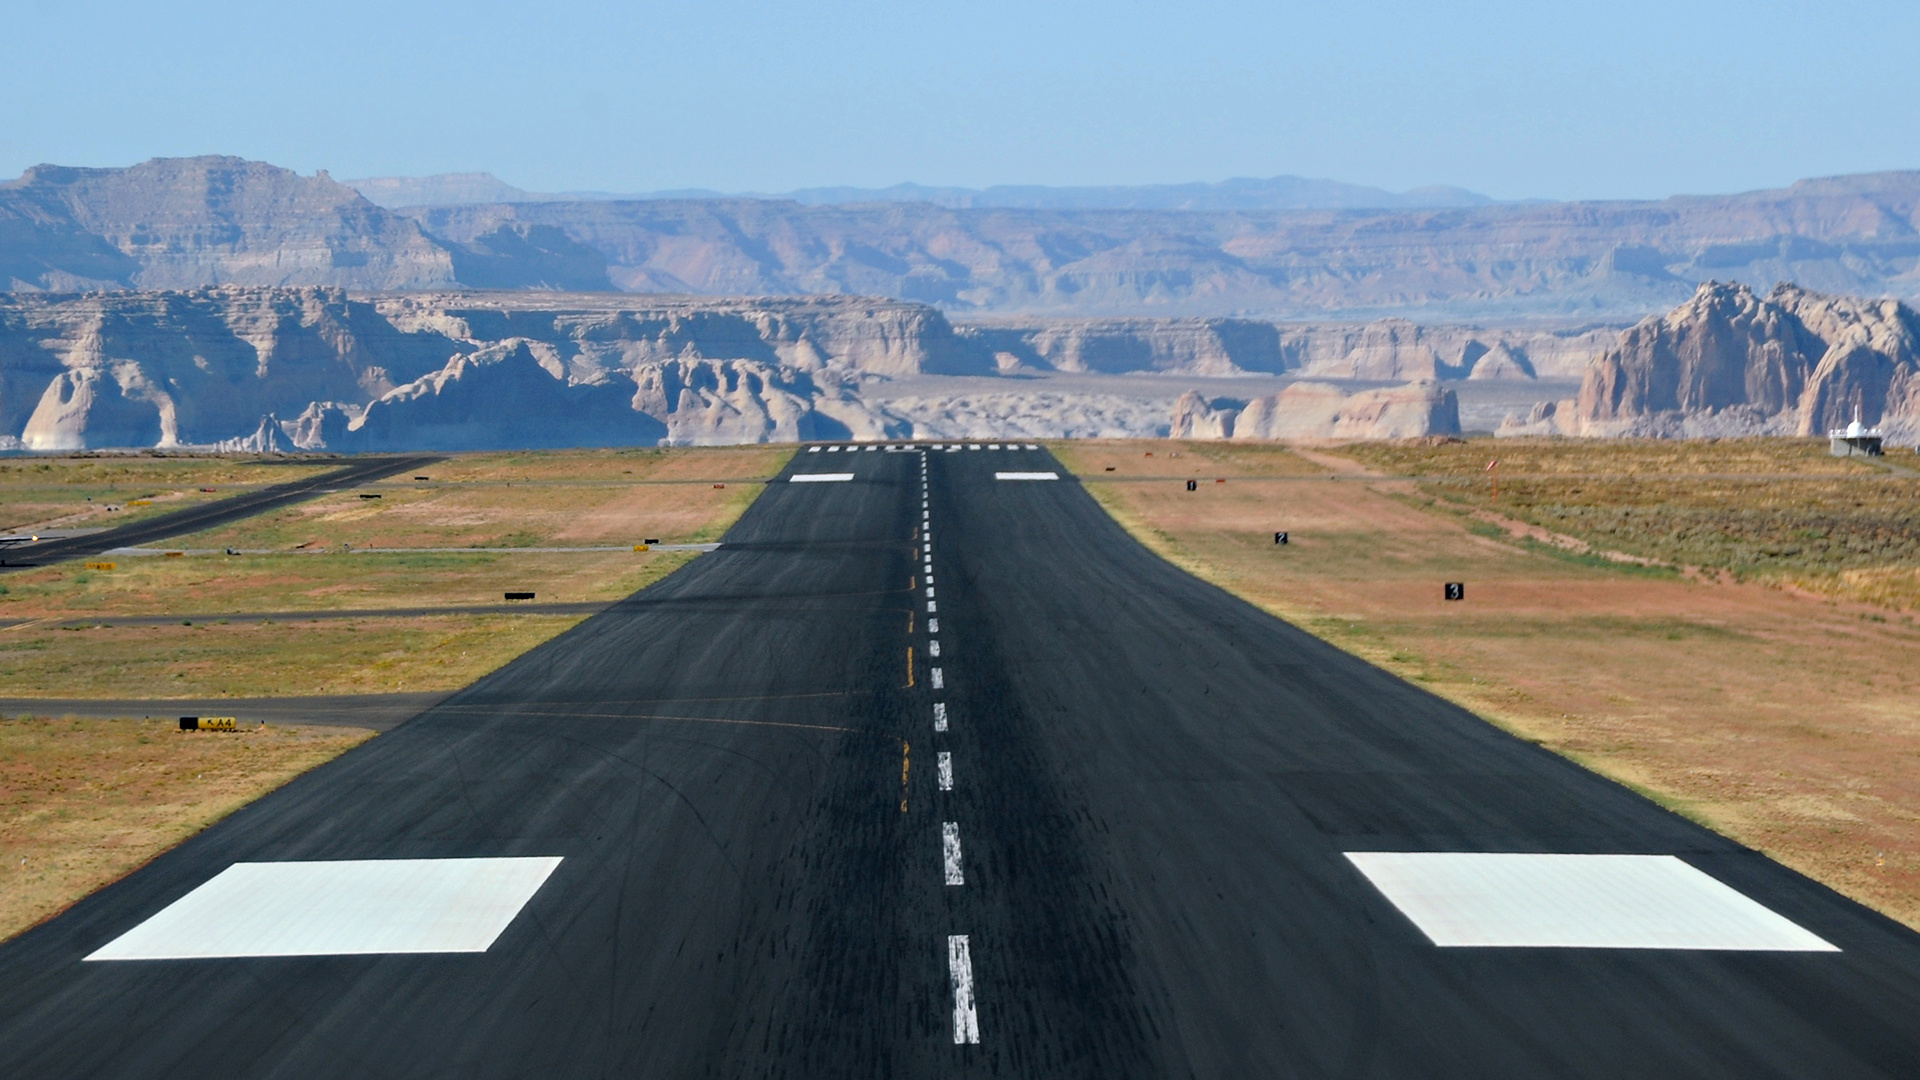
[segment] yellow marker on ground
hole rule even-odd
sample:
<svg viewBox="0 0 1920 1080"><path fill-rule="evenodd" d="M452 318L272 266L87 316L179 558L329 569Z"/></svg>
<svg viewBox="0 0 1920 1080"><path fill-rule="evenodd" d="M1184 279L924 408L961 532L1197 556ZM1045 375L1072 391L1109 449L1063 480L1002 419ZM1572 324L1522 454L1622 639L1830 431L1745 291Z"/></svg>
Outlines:
<svg viewBox="0 0 1920 1080"><path fill-rule="evenodd" d="M112 571L117 569L117 564L112 562L90 562L85 564L87 570Z"/></svg>

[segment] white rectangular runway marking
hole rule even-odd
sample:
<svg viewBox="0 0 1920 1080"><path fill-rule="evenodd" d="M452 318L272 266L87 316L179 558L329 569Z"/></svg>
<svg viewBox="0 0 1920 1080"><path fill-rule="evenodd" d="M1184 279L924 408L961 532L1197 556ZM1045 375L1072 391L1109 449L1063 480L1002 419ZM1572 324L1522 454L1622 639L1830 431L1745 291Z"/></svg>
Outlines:
<svg viewBox="0 0 1920 1080"><path fill-rule="evenodd" d="M1060 479L1057 472L1021 472L999 471L994 474L996 480L1015 481L1035 481L1056 480Z"/></svg>
<svg viewBox="0 0 1920 1080"><path fill-rule="evenodd" d="M85 958L90 961L470 952L485 952L563 860L559 857L519 857L236 863Z"/></svg>
<svg viewBox="0 0 1920 1080"><path fill-rule="evenodd" d="M821 451L821 447L817 446L813 446L808 449L808 453L818 453Z"/></svg>
<svg viewBox="0 0 1920 1080"><path fill-rule="evenodd" d="M939 624L937 619L930 619L928 622L928 633L939 633Z"/></svg>
<svg viewBox="0 0 1920 1080"><path fill-rule="evenodd" d="M951 791L953 786L953 769L951 752L941 751L937 755L937 766L939 789L943 791Z"/></svg>
<svg viewBox="0 0 1920 1080"><path fill-rule="evenodd" d="M1438 947L1544 947L1762 951L1839 951L1835 946L1674 856L1498 853L1431 853L1349 852L1345 856Z"/></svg>
<svg viewBox="0 0 1920 1080"><path fill-rule="evenodd" d="M943 826L943 856L945 884L949 886L964 886L964 880L959 832L957 823L947 821Z"/></svg>
<svg viewBox="0 0 1920 1080"><path fill-rule="evenodd" d="M803 473L795 474L790 477L790 482L797 483L840 482L847 482L854 479L854 474L849 472L841 473Z"/></svg>
<svg viewBox="0 0 1920 1080"><path fill-rule="evenodd" d="M950 976L954 997L954 1041L955 1045L978 1044L979 1035L973 990L973 976L970 958L969 939L967 935L948 936L948 952Z"/></svg>
<svg viewBox="0 0 1920 1080"><path fill-rule="evenodd" d="M948 728L948 717L945 703L937 703L933 705L934 717L934 729L938 732L945 732Z"/></svg>
<svg viewBox="0 0 1920 1080"><path fill-rule="evenodd" d="M933 689L943 689L944 685L943 670L938 667L930 668L931 672L931 680Z"/></svg>
<svg viewBox="0 0 1920 1080"><path fill-rule="evenodd" d="M826 448L827 452L834 453L841 451L839 446L830 446Z"/></svg>
<svg viewBox="0 0 1920 1080"><path fill-rule="evenodd" d="M926 596L932 599L935 595L935 589L930 586L925 589Z"/></svg>
<svg viewBox="0 0 1920 1080"><path fill-rule="evenodd" d="M926 607L929 614L937 612L937 601L928 601Z"/></svg>
<svg viewBox="0 0 1920 1080"><path fill-rule="evenodd" d="M933 658L939 658L941 654L941 646L939 640L929 640L929 655Z"/></svg>

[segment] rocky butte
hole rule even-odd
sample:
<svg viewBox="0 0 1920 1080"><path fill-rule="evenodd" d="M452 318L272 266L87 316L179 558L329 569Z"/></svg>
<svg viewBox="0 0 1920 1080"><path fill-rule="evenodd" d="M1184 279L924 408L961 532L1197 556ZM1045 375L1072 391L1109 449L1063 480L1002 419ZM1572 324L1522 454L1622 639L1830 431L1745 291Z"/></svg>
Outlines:
<svg viewBox="0 0 1920 1080"><path fill-rule="evenodd" d="M1857 413L1899 440L1920 436L1920 316L1899 300L1826 295L1784 283L1762 296L1745 285L1710 282L1700 286L1689 300L1663 315L1648 318L1621 334L1616 344L1593 359L1576 398L1537 405L1528 418L1511 417L1501 433L1673 437L1764 434L1812 436L1845 426Z"/></svg>

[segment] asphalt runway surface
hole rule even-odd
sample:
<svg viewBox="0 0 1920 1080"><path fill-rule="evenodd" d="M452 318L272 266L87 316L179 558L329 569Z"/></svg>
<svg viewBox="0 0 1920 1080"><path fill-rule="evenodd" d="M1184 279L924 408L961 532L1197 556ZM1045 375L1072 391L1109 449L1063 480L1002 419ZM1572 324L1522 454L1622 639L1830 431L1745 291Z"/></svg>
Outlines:
<svg viewBox="0 0 1920 1080"><path fill-rule="evenodd" d="M1043 450L928 452L924 518L918 451L797 455L795 473L852 472L849 482L773 482L715 551L389 732L242 810L0 950L0 1058L9 1077L1611 1077L1911 1077L1920 1071L1920 936L1183 574L1130 540ZM1839 951L1438 946L1348 858L1350 851L1672 855ZM483 951L84 961L237 863L477 859L560 860ZM276 922L301 901L216 910L193 933ZM371 907L325 930L347 936L387 915ZM1059 471L1059 481L995 480L996 471Z"/></svg>
<svg viewBox="0 0 1920 1080"><path fill-rule="evenodd" d="M228 524L277 507L333 491L342 490L409 471L443 459L438 455L412 455L404 456L373 456L354 459L338 469L303 479L262 488L98 532L0 548L0 571L38 566L100 555L117 548L133 547Z"/></svg>

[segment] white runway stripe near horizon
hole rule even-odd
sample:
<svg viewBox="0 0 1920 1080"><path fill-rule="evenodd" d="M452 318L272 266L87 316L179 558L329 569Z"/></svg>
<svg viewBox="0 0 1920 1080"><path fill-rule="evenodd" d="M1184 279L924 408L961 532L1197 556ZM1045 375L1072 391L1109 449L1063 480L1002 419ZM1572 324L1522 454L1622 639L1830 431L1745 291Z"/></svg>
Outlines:
<svg viewBox="0 0 1920 1080"><path fill-rule="evenodd" d="M797 483L824 482L847 482L854 479L854 473L797 473L790 476L790 482Z"/></svg>

